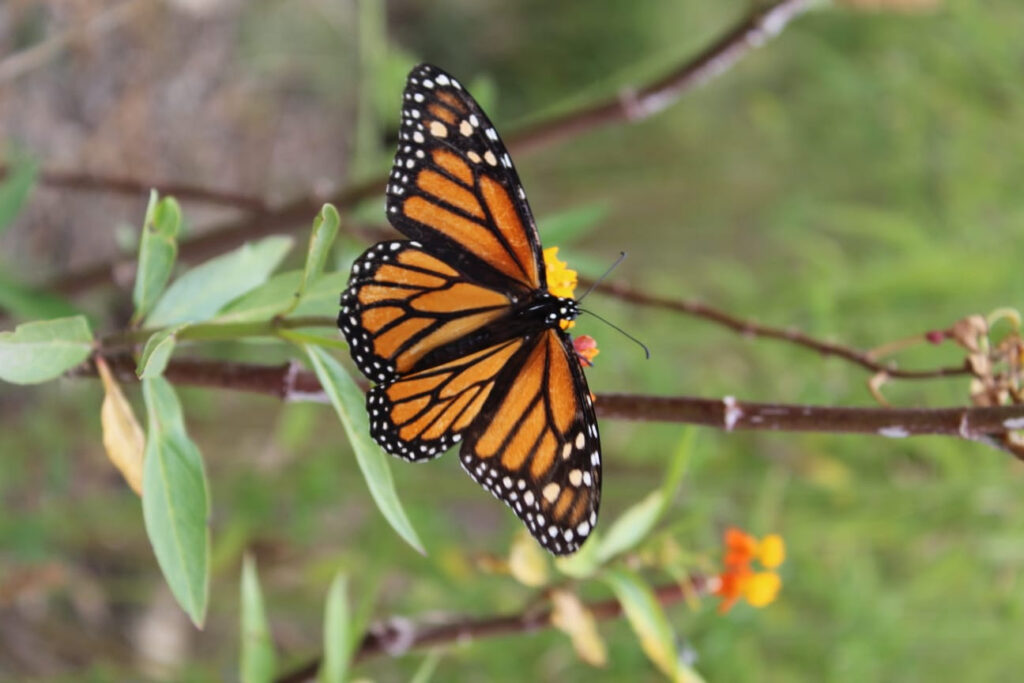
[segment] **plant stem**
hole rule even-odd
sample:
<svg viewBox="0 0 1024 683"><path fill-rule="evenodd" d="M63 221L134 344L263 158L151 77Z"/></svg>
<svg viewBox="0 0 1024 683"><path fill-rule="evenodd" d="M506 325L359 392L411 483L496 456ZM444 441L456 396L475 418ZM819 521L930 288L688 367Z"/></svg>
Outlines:
<svg viewBox="0 0 1024 683"><path fill-rule="evenodd" d="M258 321L230 323L201 323L185 327L175 335L178 340L206 341L239 339L244 337L279 336L279 330L313 327L336 327L335 318L324 316L298 316L280 319L274 318ZM133 346L144 343L150 336L164 328L147 328L135 330L129 330L108 335L101 339L101 347L107 350Z"/></svg>

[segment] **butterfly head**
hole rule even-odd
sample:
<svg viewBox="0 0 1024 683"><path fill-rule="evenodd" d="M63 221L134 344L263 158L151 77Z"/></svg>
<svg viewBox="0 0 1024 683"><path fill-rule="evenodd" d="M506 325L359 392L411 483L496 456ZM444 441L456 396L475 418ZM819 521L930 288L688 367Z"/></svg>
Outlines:
<svg viewBox="0 0 1024 683"><path fill-rule="evenodd" d="M580 315L580 310L575 299L567 297L559 297L548 292L538 293L536 298L528 308L536 317L542 318L544 325L548 327L556 327L561 325L562 321L573 321Z"/></svg>

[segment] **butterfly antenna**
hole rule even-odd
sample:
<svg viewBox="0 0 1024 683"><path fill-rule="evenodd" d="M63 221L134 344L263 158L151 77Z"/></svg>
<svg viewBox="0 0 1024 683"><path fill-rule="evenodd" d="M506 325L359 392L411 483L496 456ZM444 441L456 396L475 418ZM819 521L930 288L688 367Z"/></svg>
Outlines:
<svg viewBox="0 0 1024 683"><path fill-rule="evenodd" d="M587 296L625 259L627 254L623 251L611 266L595 281L591 285L575 302L579 303Z"/></svg>
<svg viewBox="0 0 1024 683"><path fill-rule="evenodd" d="M594 317L608 325L639 345L645 352L646 359L650 360L650 352L648 347L644 343L621 328L593 312L580 308L581 313L586 313Z"/></svg>

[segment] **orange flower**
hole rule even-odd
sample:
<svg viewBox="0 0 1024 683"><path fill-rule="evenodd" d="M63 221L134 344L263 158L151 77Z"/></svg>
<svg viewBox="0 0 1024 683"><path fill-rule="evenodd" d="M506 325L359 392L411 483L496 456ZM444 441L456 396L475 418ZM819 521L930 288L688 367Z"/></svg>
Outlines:
<svg viewBox="0 0 1024 683"><path fill-rule="evenodd" d="M718 611L726 613L741 597L754 607L764 607L774 601L781 587L781 579L775 571L754 571L752 564L756 561L766 570L776 569L785 559L785 549L783 539L778 534L771 534L760 540L736 528L728 528L724 535L725 555L723 563L724 571L718 576L719 584L713 592L723 598Z"/></svg>

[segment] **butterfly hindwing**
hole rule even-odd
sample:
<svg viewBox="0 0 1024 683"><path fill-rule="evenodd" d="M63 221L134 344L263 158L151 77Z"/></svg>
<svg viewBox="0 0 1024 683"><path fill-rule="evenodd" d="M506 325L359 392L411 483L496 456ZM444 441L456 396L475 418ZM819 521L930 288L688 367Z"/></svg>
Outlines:
<svg viewBox="0 0 1024 683"><path fill-rule="evenodd" d="M475 480L512 508L539 542L552 553L560 555L575 552L595 526L600 502L601 472L600 442L590 392L568 335L557 329L546 329L527 343L498 379L497 386L466 434L459 456L463 467Z"/></svg>
<svg viewBox="0 0 1024 683"><path fill-rule="evenodd" d="M456 79L431 65L420 65L410 73L404 95L398 150L387 188L387 215L392 224L407 237L435 246L435 253L450 263L461 262L460 268L479 281L503 290L524 291L546 288L543 260L536 225L514 166L498 134L477 103Z"/></svg>
<svg viewBox="0 0 1024 683"><path fill-rule="evenodd" d="M413 461L430 459L439 455L463 438L463 434L475 422L495 387L498 376L524 345L523 339L514 339L468 354L446 363L375 386L368 392L367 407L370 414L371 435L389 453Z"/></svg>

